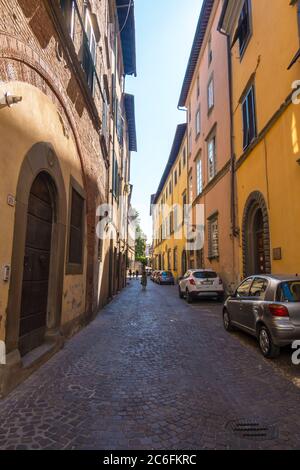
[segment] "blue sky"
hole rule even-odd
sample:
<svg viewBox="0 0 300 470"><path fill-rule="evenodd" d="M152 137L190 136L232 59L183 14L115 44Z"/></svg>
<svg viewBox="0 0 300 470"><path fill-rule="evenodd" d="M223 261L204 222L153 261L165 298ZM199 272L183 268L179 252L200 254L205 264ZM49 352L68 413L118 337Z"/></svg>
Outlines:
<svg viewBox="0 0 300 470"><path fill-rule="evenodd" d="M177 124L185 121L185 113L177 110L177 105L202 3L202 0L135 0L137 58L138 78L127 78L126 92L135 94L136 110L136 119L138 143L138 153L132 153L132 166L131 181L134 186L133 205L139 212L141 216L142 228L151 240L150 195L155 193L169 156Z"/></svg>

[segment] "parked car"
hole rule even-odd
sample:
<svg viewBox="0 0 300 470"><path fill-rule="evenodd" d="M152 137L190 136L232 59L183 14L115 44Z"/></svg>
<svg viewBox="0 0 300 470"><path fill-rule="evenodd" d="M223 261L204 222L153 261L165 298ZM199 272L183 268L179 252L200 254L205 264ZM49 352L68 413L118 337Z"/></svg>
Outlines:
<svg viewBox="0 0 300 470"><path fill-rule="evenodd" d="M159 272L156 277L156 282L160 285L175 285L175 280L173 275L172 272L168 271L159 271Z"/></svg>
<svg viewBox="0 0 300 470"><path fill-rule="evenodd" d="M151 281L155 282L156 276L157 275L159 271L155 270L151 273L150 280L151 278Z"/></svg>
<svg viewBox="0 0 300 470"><path fill-rule="evenodd" d="M225 303L223 313L224 328L230 332L236 328L244 331L257 338L262 354L268 358L274 358L280 354L280 348L290 344L295 340L300 340L300 277L296 276L274 276L270 275L266 276L259 275L247 278L237 289L234 295L228 298Z"/></svg>
<svg viewBox="0 0 300 470"><path fill-rule="evenodd" d="M188 303L192 303L195 299L203 297L209 297L216 298L220 301L224 301L224 288L223 283L221 279L216 272L212 270L202 269L197 269L193 270L189 270L184 277L179 280L179 295L180 299L185 297Z"/></svg>

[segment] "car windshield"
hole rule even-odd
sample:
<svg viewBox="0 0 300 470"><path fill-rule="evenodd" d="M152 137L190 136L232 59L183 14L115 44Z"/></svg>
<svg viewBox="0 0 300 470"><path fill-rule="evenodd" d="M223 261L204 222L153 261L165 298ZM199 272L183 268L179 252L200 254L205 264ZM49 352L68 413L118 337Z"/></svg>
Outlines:
<svg viewBox="0 0 300 470"><path fill-rule="evenodd" d="M300 281L286 281L281 284L280 285L278 291L278 301L283 302L300 302Z"/></svg>
<svg viewBox="0 0 300 470"><path fill-rule="evenodd" d="M214 279L218 277L216 273L215 272L207 271L201 271L193 273L193 277L195 277L197 279Z"/></svg>

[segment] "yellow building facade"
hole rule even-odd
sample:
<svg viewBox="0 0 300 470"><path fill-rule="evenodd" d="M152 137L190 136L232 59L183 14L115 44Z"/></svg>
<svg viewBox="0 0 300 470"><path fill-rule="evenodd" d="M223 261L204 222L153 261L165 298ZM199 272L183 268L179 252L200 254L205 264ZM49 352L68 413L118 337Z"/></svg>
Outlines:
<svg viewBox="0 0 300 470"><path fill-rule="evenodd" d="M187 203L187 148L186 123L178 126L176 132L171 153L158 189L156 194L152 196L153 238L154 242L153 251L153 269L160 270L167 270L172 272L176 280L185 274L187 267L187 261L186 242L184 222L184 208Z"/></svg>
<svg viewBox="0 0 300 470"><path fill-rule="evenodd" d="M220 32L228 36L230 46L232 81L233 138L234 142L237 222L240 240L240 277L261 273L300 273L300 253L297 248L300 235L300 226L299 222L300 206L299 190L300 186L300 107L295 82L300 79L299 52L299 2L285 2L281 0L230 0L225 2L219 26Z"/></svg>

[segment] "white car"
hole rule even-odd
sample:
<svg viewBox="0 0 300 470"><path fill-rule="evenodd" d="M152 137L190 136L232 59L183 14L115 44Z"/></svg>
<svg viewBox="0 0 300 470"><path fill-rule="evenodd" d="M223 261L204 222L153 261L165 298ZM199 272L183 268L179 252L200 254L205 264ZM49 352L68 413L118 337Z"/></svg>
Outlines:
<svg viewBox="0 0 300 470"><path fill-rule="evenodd" d="M196 269L187 271L184 277L179 280L179 298L184 298L185 297L188 303L192 303L196 299L202 297L209 297L216 298L220 301L224 301L224 288L223 283L221 279L216 272L213 271L213 270Z"/></svg>

